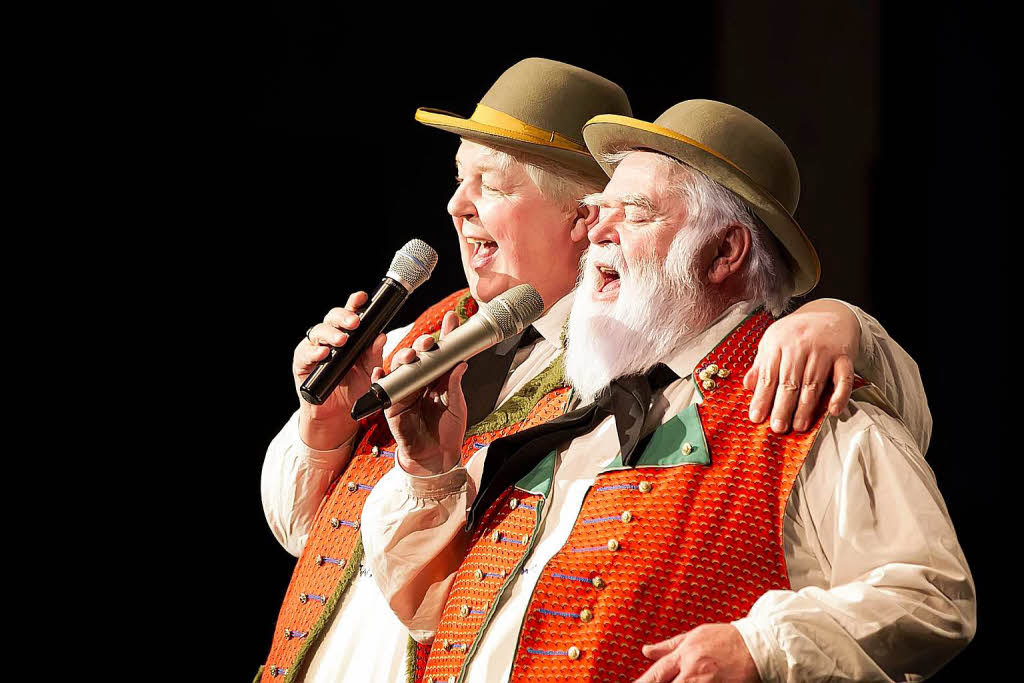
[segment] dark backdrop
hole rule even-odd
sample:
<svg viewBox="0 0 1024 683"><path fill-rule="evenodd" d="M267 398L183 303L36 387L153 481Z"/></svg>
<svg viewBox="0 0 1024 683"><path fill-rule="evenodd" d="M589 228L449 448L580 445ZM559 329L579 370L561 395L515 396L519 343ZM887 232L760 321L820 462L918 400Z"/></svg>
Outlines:
<svg viewBox="0 0 1024 683"><path fill-rule="evenodd" d="M289 372L291 352L306 328L355 289L375 287L394 251L414 235L430 242L440 253L440 266L395 321L403 325L419 310L464 283L445 203L453 188L456 137L414 123L416 106L441 107L467 116L496 75L522 57L541 56L567 61L609 77L627 89L636 116L649 120L684 98L709 97L739 105L771 125L789 143L801 170L803 189L797 218L817 246L823 266L823 279L813 295L845 298L871 311L920 364L935 424L929 457L978 584L981 629L974 643L939 676L940 680L968 679L1000 656L999 533L1003 527L1001 410L992 390L1006 327L1001 158L1003 116L997 19L982 11L933 7L926 12L872 2L743 3L734 0L602 24L593 6L585 22L537 11L541 30L515 27L518 17L468 20L466 15L385 16L371 21L341 13L282 3L252 3L217 40L218 58L192 98L177 106L199 126L171 192L200 199L174 224L174 242L189 245L172 293L189 362L180 380L197 390L173 409L174 427L190 459L199 458L197 499L187 505L199 519L196 531L186 530L181 551L196 557L196 577L207 600L228 601L233 619L219 636L213 667L240 681L264 659L294 560L277 545L263 519L259 494L260 469L266 445L297 405Z"/></svg>

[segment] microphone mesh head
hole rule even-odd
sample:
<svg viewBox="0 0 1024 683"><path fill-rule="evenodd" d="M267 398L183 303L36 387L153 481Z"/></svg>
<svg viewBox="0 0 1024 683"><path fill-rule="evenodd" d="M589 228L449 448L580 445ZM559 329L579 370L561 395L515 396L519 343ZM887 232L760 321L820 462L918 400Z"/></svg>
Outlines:
<svg viewBox="0 0 1024 683"><path fill-rule="evenodd" d="M412 239L395 254L388 271L387 276L403 284L410 293L428 279L437 263L438 257L434 249L420 239Z"/></svg>
<svg viewBox="0 0 1024 683"><path fill-rule="evenodd" d="M502 340L518 333L523 330L543 313L544 305L543 300L535 288L528 284L521 284L510 289L493 299L485 306L500 328Z"/></svg>

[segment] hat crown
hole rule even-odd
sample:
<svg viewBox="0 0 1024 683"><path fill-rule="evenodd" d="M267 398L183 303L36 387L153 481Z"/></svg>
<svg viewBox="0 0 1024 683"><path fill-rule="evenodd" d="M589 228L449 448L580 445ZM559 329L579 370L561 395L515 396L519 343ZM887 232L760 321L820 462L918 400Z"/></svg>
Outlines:
<svg viewBox="0 0 1024 683"><path fill-rule="evenodd" d="M757 118L734 106L712 100L688 100L675 105L663 113L654 123L658 126L672 130L694 140L735 165L779 202L791 216L795 211L799 200L800 184L799 172L794 157L782 139L770 128Z"/></svg>
<svg viewBox="0 0 1024 683"><path fill-rule="evenodd" d="M481 104L509 115L535 127L550 131L583 145L582 128L589 119L600 114L631 115L631 108L624 90L613 82L587 70L557 61L540 58L529 58L516 63L503 73L480 100Z"/></svg>

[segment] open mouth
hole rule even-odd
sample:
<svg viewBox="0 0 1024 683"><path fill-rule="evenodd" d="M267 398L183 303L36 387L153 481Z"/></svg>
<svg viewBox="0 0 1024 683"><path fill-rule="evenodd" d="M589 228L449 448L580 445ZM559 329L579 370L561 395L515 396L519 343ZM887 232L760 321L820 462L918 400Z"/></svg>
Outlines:
<svg viewBox="0 0 1024 683"><path fill-rule="evenodd" d="M499 248L495 241L479 238L466 236L465 239L472 249L470 261L471 265L474 269L478 269L486 265L493 259Z"/></svg>
<svg viewBox="0 0 1024 683"><path fill-rule="evenodd" d="M608 266L600 265L596 265L599 275L599 279L597 283L597 291L604 293L612 292L618 290L620 286L620 275L616 270Z"/></svg>

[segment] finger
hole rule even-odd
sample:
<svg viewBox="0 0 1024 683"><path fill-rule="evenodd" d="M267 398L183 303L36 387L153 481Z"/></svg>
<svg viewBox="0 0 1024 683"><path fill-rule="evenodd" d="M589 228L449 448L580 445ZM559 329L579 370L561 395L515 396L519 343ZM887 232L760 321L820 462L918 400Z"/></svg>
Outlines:
<svg viewBox="0 0 1024 683"><path fill-rule="evenodd" d="M826 370L819 356L813 354L809 356L804 370L799 399L793 422L794 429L803 432L809 429L814 420L817 408L827 379Z"/></svg>
<svg viewBox="0 0 1024 683"><path fill-rule="evenodd" d="M417 351L427 351L434 347L436 343L432 335L424 334L417 338L412 344L412 348Z"/></svg>
<svg viewBox="0 0 1024 683"><path fill-rule="evenodd" d="M848 355L837 358L833 366L833 380L835 387L829 402L829 413L836 417L845 410L853 390L854 376L853 365Z"/></svg>
<svg viewBox="0 0 1024 683"><path fill-rule="evenodd" d="M643 655L649 659L657 659L672 651L685 639L687 632L683 632L663 641L657 643L644 645L642 649Z"/></svg>
<svg viewBox="0 0 1024 683"><path fill-rule="evenodd" d="M348 309L339 307L331 309L325 317L324 322L336 328L348 330L354 330L360 325L360 317Z"/></svg>
<svg viewBox="0 0 1024 683"><path fill-rule="evenodd" d="M761 423L769 413L775 391L776 378L782 351L776 348L771 355L766 357L759 363L757 381L750 407L749 415L752 422Z"/></svg>
<svg viewBox="0 0 1024 683"><path fill-rule="evenodd" d="M383 349L387 340L386 335L380 334L375 340L372 346L363 353L358 361L361 369L369 376L375 366L383 366Z"/></svg>
<svg viewBox="0 0 1024 683"><path fill-rule="evenodd" d="M442 322L440 338L443 339L451 332L459 326L459 317L454 311L450 311L444 315Z"/></svg>
<svg viewBox="0 0 1024 683"><path fill-rule="evenodd" d="M673 654L659 659L649 668L644 673L635 683L668 683L672 681L679 672L679 658Z"/></svg>
<svg viewBox="0 0 1024 683"><path fill-rule="evenodd" d="M370 299L366 292L362 291L358 291L350 295L344 307L350 311L359 311L366 303Z"/></svg>
<svg viewBox="0 0 1024 683"><path fill-rule="evenodd" d="M377 366L372 369L370 373L371 382L376 382L383 378L385 374L382 367Z"/></svg>
<svg viewBox="0 0 1024 683"><path fill-rule="evenodd" d="M309 330L307 338L311 341L317 344L335 346L342 346L348 338L348 334L327 323L319 323Z"/></svg>
<svg viewBox="0 0 1024 683"><path fill-rule="evenodd" d="M803 375L803 370L806 363L806 355L801 353L795 357L784 353L779 367L778 384L772 409L771 428L775 433L785 433L789 428L790 420L796 407Z"/></svg>
<svg viewBox="0 0 1024 683"><path fill-rule="evenodd" d="M758 369L759 365L756 356L754 362L745 374L742 383L743 387L748 391L753 391L756 389L758 374Z"/></svg>
<svg viewBox="0 0 1024 683"><path fill-rule="evenodd" d="M303 340L296 348L293 358L293 364L294 370L298 373L306 373L312 366L326 358L330 351L330 347L320 345L314 346Z"/></svg>
<svg viewBox="0 0 1024 683"><path fill-rule="evenodd" d="M449 411L458 416L463 417L467 415L466 404L461 384L464 375L468 368L468 364L464 362L457 365L449 374L446 391L442 394L442 398Z"/></svg>
<svg viewBox="0 0 1024 683"><path fill-rule="evenodd" d="M402 365L412 362L418 358L417 352L410 348L398 350L392 357L390 371L393 371Z"/></svg>

